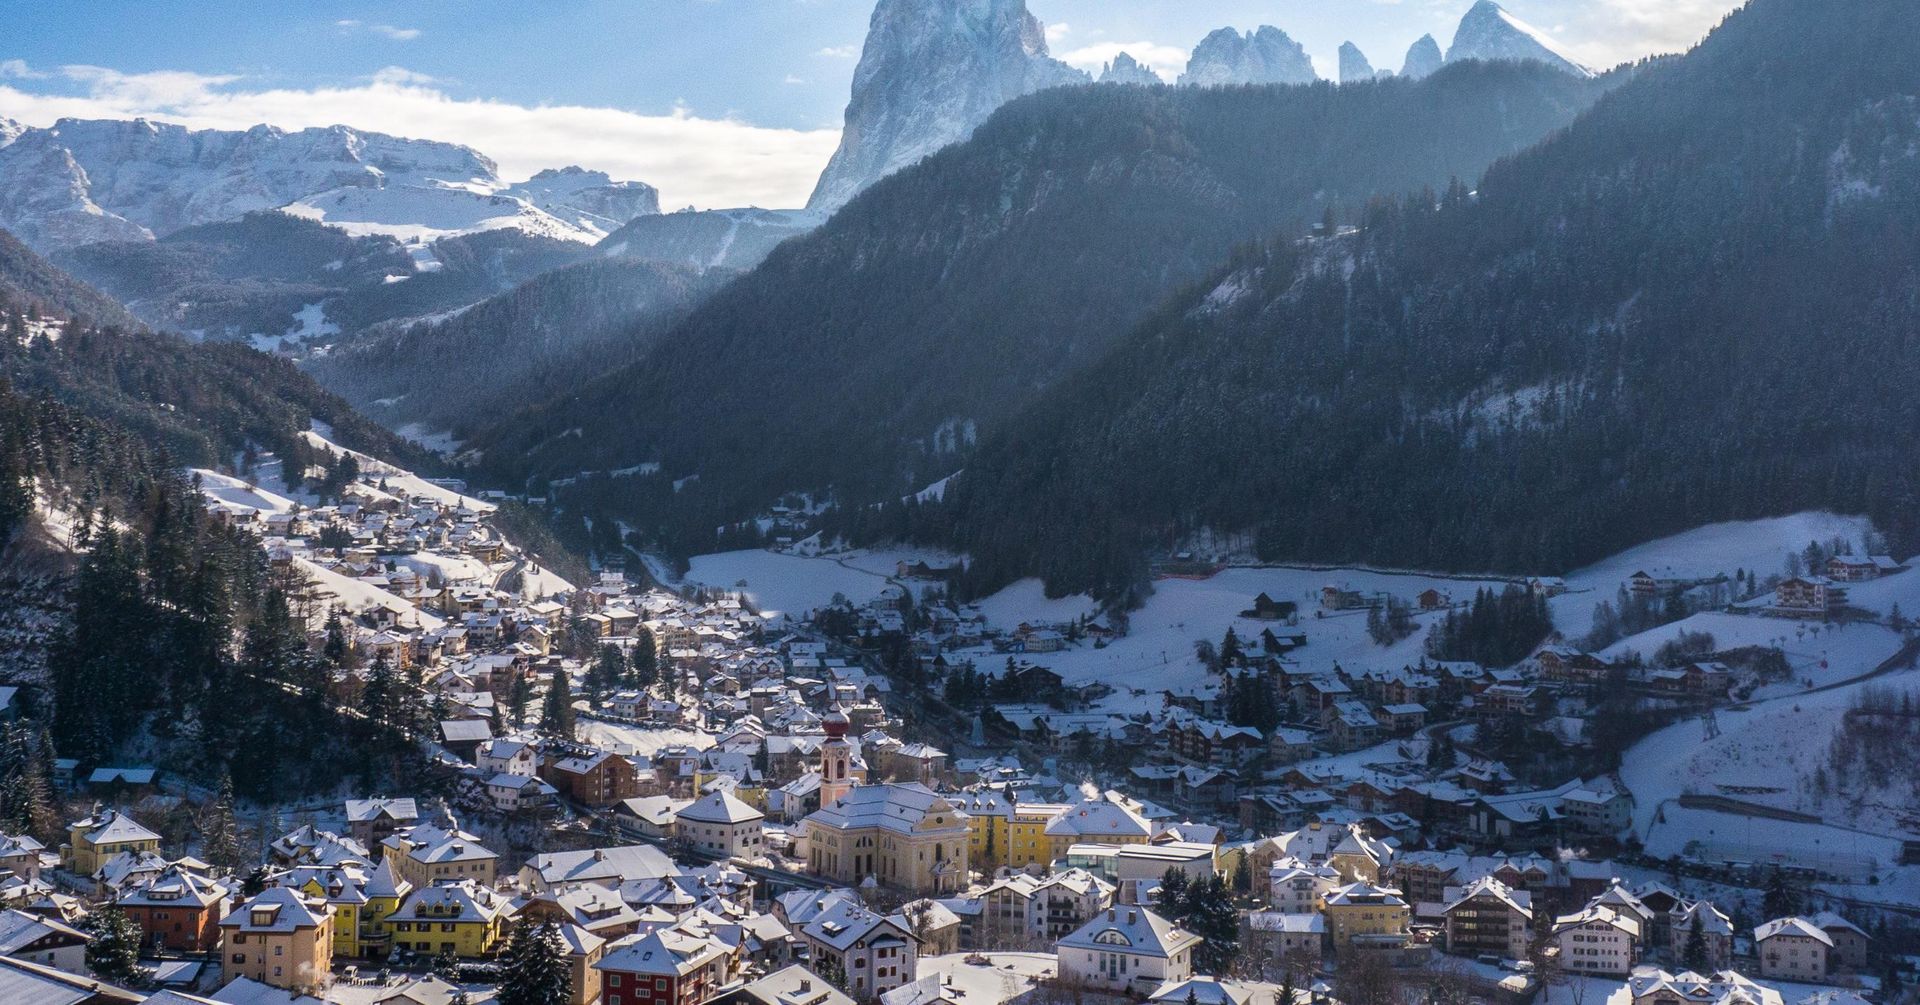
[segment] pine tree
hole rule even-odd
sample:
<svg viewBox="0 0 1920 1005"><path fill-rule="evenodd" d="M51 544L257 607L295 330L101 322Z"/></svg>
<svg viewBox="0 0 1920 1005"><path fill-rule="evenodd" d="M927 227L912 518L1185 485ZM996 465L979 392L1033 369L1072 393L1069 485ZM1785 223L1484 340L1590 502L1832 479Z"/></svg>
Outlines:
<svg viewBox="0 0 1920 1005"><path fill-rule="evenodd" d="M498 1005L567 1005L571 996L571 974L558 928L551 922L522 921L516 924L508 945L505 969L497 995Z"/></svg>
<svg viewBox="0 0 1920 1005"><path fill-rule="evenodd" d="M449 983L458 983L460 979L460 960L451 947L445 949L434 958L432 965L432 973Z"/></svg>
<svg viewBox="0 0 1920 1005"><path fill-rule="evenodd" d="M242 854L240 848L233 785L231 776L223 776L219 787L218 794L202 822L202 849L207 861L226 870L233 870L242 864Z"/></svg>
<svg viewBox="0 0 1920 1005"><path fill-rule="evenodd" d="M1704 936L1703 922L1701 915L1697 909L1693 914L1683 953L1683 964L1690 970L1700 973L1706 973L1709 964Z"/></svg>
<svg viewBox="0 0 1920 1005"><path fill-rule="evenodd" d="M1177 921L1185 917L1189 907L1189 880L1185 872L1175 867L1169 867L1163 875L1156 901L1157 911L1163 916Z"/></svg>
<svg viewBox="0 0 1920 1005"><path fill-rule="evenodd" d="M93 936L86 949L86 965L93 975L109 983L129 987L144 985L148 975L139 962L142 934L140 928L119 909L108 906L88 916L82 923L82 928Z"/></svg>
<svg viewBox="0 0 1920 1005"><path fill-rule="evenodd" d="M650 630L640 625L635 631L634 642L628 654L630 666L629 686L637 690L646 691L652 688L658 678L656 641Z"/></svg>
<svg viewBox="0 0 1920 1005"><path fill-rule="evenodd" d="M548 734L570 740L574 738L574 712L568 674L563 668L555 667L543 703L540 729Z"/></svg>

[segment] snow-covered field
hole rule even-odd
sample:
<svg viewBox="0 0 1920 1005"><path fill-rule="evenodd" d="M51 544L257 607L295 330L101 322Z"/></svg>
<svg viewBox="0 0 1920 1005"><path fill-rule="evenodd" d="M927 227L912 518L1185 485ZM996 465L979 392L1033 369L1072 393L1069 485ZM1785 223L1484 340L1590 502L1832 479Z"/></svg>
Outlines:
<svg viewBox="0 0 1920 1005"><path fill-rule="evenodd" d="M385 479L395 494L429 498L443 505L463 506L476 512L489 513L497 509L494 505L433 484L415 474L362 453L339 446L328 439L326 430L313 430L303 434L315 448L337 454L354 456L363 473Z"/></svg>
<svg viewBox="0 0 1920 1005"><path fill-rule="evenodd" d="M397 596L376 586L351 578L296 557L294 565L314 582L322 611L337 603L352 612L357 613L384 605L405 608L411 617L417 617L421 626L430 631L442 627L445 623L443 619L424 611L418 610Z"/></svg>
<svg viewBox="0 0 1920 1005"><path fill-rule="evenodd" d="M684 745L703 750L712 747L715 741L713 735L688 729L655 728L583 718L579 722L579 732L586 742L607 746L619 752L650 757L663 748L676 745Z"/></svg>
<svg viewBox="0 0 1920 1005"><path fill-rule="evenodd" d="M202 494L211 500L252 511L269 514L291 512L296 506L295 501L258 484L208 469L198 468L190 470L190 476L199 478Z"/></svg>
<svg viewBox="0 0 1920 1005"><path fill-rule="evenodd" d="M807 557L756 549L693 557L683 583L741 591L763 615L784 614L802 619L810 612L830 604L836 593L859 605L877 597L888 587L900 561L924 560L937 566L954 560L937 552L893 550L851 552L829 556ZM902 581L917 590L922 583Z"/></svg>
<svg viewBox="0 0 1920 1005"><path fill-rule="evenodd" d="M425 578L437 571L444 582L452 584L476 584L491 585L495 578L494 570L485 562L470 556L422 552L398 557L393 561L400 565L414 570Z"/></svg>
<svg viewBox="0 0 1920 1005"><path fill-rule="evenodd" d="M1709 578L1723 573L1730 577L1739 569L1757 571L1762 577L1783 572L1790 554L1798 553L1811 542L1841 537L1859 544L1871 528L1866 518L1815 512L1761 520L1713 524L1628 549L1565 577L1570 591L1554 600L1551 606L1557 626L1569 639L1583 635L1590 629L1592 608L1600 600L1613 600L1622 582L1641 570L1657 578Z"/></svg>
<svg viewBox="0 0 1920 1005"><path fill-rule="evenodd" d="M1161 579L1143 607L1129 615L1129 634L1100 649L1085 645L1025 658L1060 673L1069 684L1097 680L1119 689L1101 707L1121 713L1159 707L1159 690L1195 686L1205 678L1205 666L1195 657L1195 644L1203 640L1217 645L1231 626L1240 638L1256 646L1261 632L1269 628L1305 632L1309 643L1289 656L1303 666L1331 668L1336 663L1352 671L1413 664L1422 657L1426 628L1445 615L1440 612L1417 613L1415 634L1387 648L1367 636L1365 611L1327 612L1319 618L1321 589L1330 585L1371 595L1383 592L1409 602L1431 587L1464 604L1481 587L1501 589L1505 583L1350 570L1312 570L1273 568L1231 568L1204 580ZM1010 629L1022 621L1057 622L1093 608L1088 599L1045 600L1038 581L1022 581L981 603L992 626ZM1298 602L1301 619L1296 627L1239 617L1261 592L1276 600Z"/></svg>

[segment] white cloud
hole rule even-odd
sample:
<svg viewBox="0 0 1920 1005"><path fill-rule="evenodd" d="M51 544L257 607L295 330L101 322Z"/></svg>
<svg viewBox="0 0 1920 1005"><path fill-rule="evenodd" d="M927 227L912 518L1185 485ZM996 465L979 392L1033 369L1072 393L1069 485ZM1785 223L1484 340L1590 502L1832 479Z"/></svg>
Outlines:
<svg viewBox="0 0 1920 1005"><path fill-rule="evenodd" d="M1044 26L1045 39L1050 46L1058 44L1073 32L1071 26L1065 22L1057 24L1048 24Z"/></svg>
<svg viewBox="0 0 1920 1005"><path fill-rule="evenodd" d="M614 108L561 105L528 106L487 99L455 98L432 84L432 79L395 66L353 85L304 89L249 89L234 86L241 78L172 71L130 74L96 66L62 66L56 75L84 85L84 95L42 94L0 83L0 115L42 127L60 118L152 118L199 128L242 129L263 122L289 129L345 124L365 130L469 145L494 159L507 179L522 179L541 169L576 164L659 186L665 203L713 208L753 205L778 208L802 206L838 141L838 130L768 129L732 119L703 118L682 107L667 115L645 115Z"/></svg>
<svg viewBox="0 0 1920 1005"><path fill-rule="evenodd" d="M1190 56L1189 50L1180 47L1145 41L1125 43L1105 42L1086 46L1058 55L1059 60L1097 75L1104 65L1111 62L1120 52L1126 52L1139 62L1156 72L1164 81L1172 84L1185 69Z"/></svg>
<svg viewBox="0 0 1920 1005"><path fill-rule="evenodd" d="M861 53L861 45L847 45L826 47L817 51L816 55L827 58L842 59L857 59Z"/></svg>
<svg viewBox="0 0 1920 1005"><path fill-rule="evenodd" d="M47 74L32 70L24 60L16 59L0 60L0 78L40 79L46 77Z"/></svg>
<svg viewBox="0 0 1920 1005"><path fill-rule="evenodd" d="M385 24L370 24L354 19L335 20L334 25L344 33L353 33L363 31L396 41L409 41L419 38L422 33L421 29L401 27Z"/></svg>

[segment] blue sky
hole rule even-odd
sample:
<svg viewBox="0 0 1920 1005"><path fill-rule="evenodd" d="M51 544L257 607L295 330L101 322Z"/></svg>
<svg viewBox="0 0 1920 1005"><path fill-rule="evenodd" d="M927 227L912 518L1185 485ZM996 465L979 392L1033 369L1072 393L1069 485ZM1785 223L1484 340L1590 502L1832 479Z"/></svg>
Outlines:
<svg viewBox="0 0 1920 1005"><path fill-rule="evenodd" d="M60 115L146 115L202 126L345 124L469 143L498 160L509 176L573 161L659 184L668 205L798 204L832 147L873 0L420 0L348 3L175 0L166 4L63 0L19 5L0 44L0 114L41 126ZM1339 43L1351 38L1380 66L1397 68L1409 43L1429 31L1445 46L1470 0L1029 0L1029 8L1048 24L1054 54L1088 67L1123 47L1172 76L1193 44L1215 27L1276 24L1302 42L1330 77ZM1686 47L1735 5L1734 0L1511 0L1507 6L1595 65Z"/></svg>

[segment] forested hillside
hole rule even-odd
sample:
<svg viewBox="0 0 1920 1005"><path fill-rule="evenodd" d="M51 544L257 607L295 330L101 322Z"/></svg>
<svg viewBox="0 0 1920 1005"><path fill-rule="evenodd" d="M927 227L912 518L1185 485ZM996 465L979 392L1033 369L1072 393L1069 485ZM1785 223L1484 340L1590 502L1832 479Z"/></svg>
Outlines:
<svg viewBox="0 0 1920 1005"><path fill-rule="evenodd" d="M1754 0L1687 57L1647 68L1557 137L1488 171L1475 197L1463 189L1371 204L1350 238L1274 243L1246 254L1161 309L1109 358L1045 397L979 453L938 511L921 511L916 532L970 549L976 588L1038 573L1056 590L1138 595L1148 549L1169 547L1197 527L1253 531L1265 557L1465 570L1554 571L1699 523L1823 507L1870 514L1907 555L1920 546L1914 431L1920 422L1920 30L1920 7L1902 0Z"/></svg>
<svg viewBox="0 0 1920 1005"><path fill-rule="evenodd" d="M1016 100L962 143L876 185L814 233L785 242L756 271L722 291L638 362L475 436L490 473L511 484L527 475L611 469L659 459L670 476L700 475L676 493L634 492L609 504L674 550L710 546L714 525L752 513L788 490L829 488L846 500L879 498L915 488L960 467L975 438L1100 356L1158 299L1212 269L1236 243L1318 223L1327 207L1357 210L1372 195L1477 176L1491 162L1561 127L1608 87L1533 65L1461 65L1420 82L1225 89L1067 88Z"/></svg>
<svg viewBox="0 0 1920 1005"><path fill-rule="evenodd" d="M319 381L348 395L356 405L395 428L413 422L463 438L478 424L493 422L531 401L543 401L566 393L592 377L640 358L665 333L735 274L725 270L706 271L623 258L598 258L544 274L447 318L387 326L371 331L350 345L308 363L307 368Z"/></svg>
<svg viewBox="0 0 1920 1005"><path fill-rule="evenodd" d="M0 233L0 567L0 592L10 613L4 683L19 686L30 723L48 730L31 763L46 768L54 750L90 765L133 750L209 783L230 772L240 790L261 795L332 788L343 764L369 778L382 777L392 748L375 743L365 723L337 716L326 697L326 666L307 649L306 631L287 613L290 585L270 570L258 540L212 521L182 467L229 462L237 452L264 447L281 452L293 472L327 462L295 435L316 420L330 424L338 440L391 457L411 456L394 438L318 388L289 364L236 345L196 345L134 327L107 326L77 316L81 308L105 317L107 301ZM21 762L9 762L0 811L20 820Z"/></svg>

